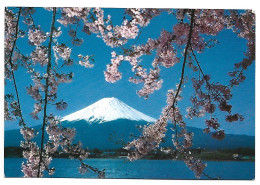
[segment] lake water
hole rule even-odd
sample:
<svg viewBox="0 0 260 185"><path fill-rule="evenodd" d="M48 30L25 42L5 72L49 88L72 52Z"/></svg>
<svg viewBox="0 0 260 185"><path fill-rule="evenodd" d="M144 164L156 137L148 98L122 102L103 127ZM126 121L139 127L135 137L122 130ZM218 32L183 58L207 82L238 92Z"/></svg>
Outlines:
<svg viewBox="0 0 260 185"><path fill-rule="evenodd" d="M139 160L132 162L130 162L124 159L88 159L84 161L91 166L101 169L106 169L106 178L148 179L195 179L193 172L181 161L165 160ZM255 162L227 161L208 161L205 171L209 176L215 177L220 176L221 179L245 179L250 180L255 178ZM49 167L55 167L56 171L53 177L74 178L97 178L96 173L88 172L84 175L78 173L79 161L75 160L65 159L54 159ZM21 166L23 159L19 158L5 158L4 163L4 169L6 177L22 177ZM204 175L200 179L207 179Z"/></svg>

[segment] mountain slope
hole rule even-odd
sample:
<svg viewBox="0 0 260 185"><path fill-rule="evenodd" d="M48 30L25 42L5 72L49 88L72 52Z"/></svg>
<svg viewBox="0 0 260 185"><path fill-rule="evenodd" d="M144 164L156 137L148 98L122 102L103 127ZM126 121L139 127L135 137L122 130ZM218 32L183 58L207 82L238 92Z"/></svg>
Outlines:
<svg viewBox="0 0 260 185"><path fill-rule="evenodd" d="M77 131L76 140L81 140L84 146L91 149L96 148L103 149L117 149L123 146L115 142L122 142L120 141L128 142L136 138L135 136L140 136L141 132L137 129L136 125L140 125L142 126L148 123L141 121L135 121L120 119L101 124L90 124L84 120L75 122L68 122L63 124L64 126L69 127L74 127ZM202 129L197 128L193 127L187 127L187 130L194 133L193 148L197 148L218 149L237 148L241 147L248 148L254 148L255 144L255 137L253 136L240 135L226 134L225 139L220 141L212 138L210 134L205 134ZM170 128L172 126L168 124L166 136L161 144L162 147L166 147L168 146L173 147L171 135L173 134Z"/></svg>
<svg viewBox="0 0 260 185"><path fill-rule="evenodd" d="M122 147L122 144L115 143L122 140L125 142L131 141L135 138L130 135L140 136L140 131L136 127L136 125L143 125L147 123L144 121L135 121L123 119L119 119L101 124L89 123L84 120L71 122L63 122L64 127L75 127L77 132L76 136L75 141L81 141L84 147L91 149L97 148L102 150L107 149L117 149ZM255 136L238 135L226 134L225 139L221 141L213 139L209 134L204 134L202 129L191 127L187 127L187 130L194 133L193 148L198 148L196 147L211 149L218 149L237 148L241 147L248 148L255 148ZM5 146L19 146L22 139L23 139L19 131L20 130L10 130L5 132ZM168 126L168 130L164 139L164 141L161 145L162 147L173 146L171 139L171 134L170 126ZM37 137L36 141L39 145L40 141L40 137ZM39 129L40 125L34 128Z"/></svg>

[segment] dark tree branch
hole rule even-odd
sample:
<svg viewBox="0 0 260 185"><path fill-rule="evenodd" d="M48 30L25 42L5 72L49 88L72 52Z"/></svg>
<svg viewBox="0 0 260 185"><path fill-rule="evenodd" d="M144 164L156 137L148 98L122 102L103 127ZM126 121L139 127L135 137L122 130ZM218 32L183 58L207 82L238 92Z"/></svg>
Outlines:
<svg viewBox="0 0 260 185"><path fill-rule="evenodd" d="M239 78L241 74L242 76L244 69L245 68L242 68L239 73L239 74L235 80L235 83ZM235 84L233 81L232 83L228 85L232 88L233 88L233 87Z"/></svg>
<svg viewBox="0 0 260 185"><path fill-rule="evenodd" d="M172 106L173 110L174 113L175 110L175 104L181 88L183 81L184 76L185 68L186 61L189 48L189 47L191 44L192 32L194 21L194 11L196 10L192 10L191 16L191 20L189 34L185 50L184 55L184 59L182 68L181 77L178 87L177 91L174 98ZM178 142L178 140L177 136L178 138L177 126L175 118L175 115L174 118L174 127L176 134L176 139Z"/></svg>
<svg viewBox="0 0 260 185"><path fill-rule="evenodd" d="M195 11L193 8L191 15L191 20L189 34L185 50L184 55L184 59L182 68L181 77L176 94L175 95L172 106L174 112L175 108L175 104L177 100L177 98L179 94L183 81L185 70L185 66L188 53L189 48L191 48L192 52L193 52L191 44L192 34L193 27L194 23L194 11ZM177 127L176 121L175 119L175 115L174 117L175 122L174 126L176 130L176 139L178 142ZM204 172L203 173L207 178L212 179L216 179L218 178L213 178L209 176ZM203 72L202 71L201 69L201 71L203 75L204 76Z"/></svg>
<svg viewBox="0 0 260 185"><path fill-rule="evenodd" d="M97 168L95 168L81 161L83 160L80 160L80 161L81 165L84 166L84 167L89 169L96 173L98 173L100 176L100 174L105 172L104 171L103 169L102 171Z"/></svg>
<svg viewBox="0 0 260 185"><path fill-rule="evenodd" d="M204 172L201 173L209 179L212 180L219 180L221 178L219 177L212 177L207 174Z"/></svg>
<svg viewBox="0 0 260 185"><path fill-rule="evenodd" d="M13 80L13 83L15 88L16 96L18 104L19 111L21 122L21 123L24 127L26 125L23 118L21 110L21 107L19 95L17 86L15 76L13 69L12 56L13 56L14 48L16 47L16 43L18 36L18 28L21 12L21 8L19 8L17 20L16 25L15 35L11 51L10 51L8 63L10 64L11 68L11 72Z"/></svg>
<svg viewBox="0 0 260 185"><path fill-rule="evenodd" d="M189 33L187 42L184 54L184 59L182 68L181 77L178 87L177 91L174 98L172 107L173 107L174 110L175 108L175 106L176 100L179 94L183 81L185 69L185 66L188 53L189 48L191 44L192 33L194 21L194 11L195 11L193 8L191 15L191 20Z"/></svg>
<svg viewBox="0 0 260 185"><path fill-rule="evenodd" d="M51 53L52 37L53 33L55 26L54 28L56 12L56 8L53 8L52 22L51 25L50 37L48 47L48 61L47 70L46 72L48 76L46 79L45 97L44 100L44 111L42 127L41 147L40 150L40 158L38 168L38 172L37 177L41 176L40 175L40 169L42 161L43 148L44 140L44 132L46 124L47 112L48 96L49 78L51 66Z"/></svg>

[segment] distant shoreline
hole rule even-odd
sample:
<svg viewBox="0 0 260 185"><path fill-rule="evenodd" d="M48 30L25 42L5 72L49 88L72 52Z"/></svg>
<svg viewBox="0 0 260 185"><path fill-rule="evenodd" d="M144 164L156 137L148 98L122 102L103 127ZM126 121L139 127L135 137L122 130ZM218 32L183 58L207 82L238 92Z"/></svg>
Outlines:
<svg viewBox="0 0 260 185"><path fill-rule="evenodd" d="M255 160L202 160L205 162L236 162L234 161L239 162L255 162ZM126 159L128 158L109 157L111 158L106 157L102 158L101 157L99 158L88 158L85 160L92 159L109 159L107 160L112 159L121 159L121 160L125 159L127 161L132 162ZM168 159L148 159L142 158L144 159L139 159L136 161L141 160L151 160L166 161L184 161L179 159L178 160ZM24 159L21 157L4 157L4 159ZM54 159L66 159L75 160L77 159L73 159L60 157L59 158L55 157Z"/></svg>
<svg viewBox="0 0 260 185"><path fill-rule="evenodd" d="M204 161L250 161L255 162L255 149L249 148L239 148L235 149L221 149L217 150L199 149L189 149L194 157L200 159ZM92 150L88 150L89 154L88 159L127 159L127 153L124 149L106 150L103 151L98 149L94 149ZM156 150L147 154L143 159L146 160L170 160L183 161L185 157L180 154L176 153L176 151L168 149L169 150ZM19 147L4 147L4 158L23 158L23 148ZM53 158L61 158L65 159L76 158L76 156L70 156L67 154L60 151L52 155Z"/></svg>

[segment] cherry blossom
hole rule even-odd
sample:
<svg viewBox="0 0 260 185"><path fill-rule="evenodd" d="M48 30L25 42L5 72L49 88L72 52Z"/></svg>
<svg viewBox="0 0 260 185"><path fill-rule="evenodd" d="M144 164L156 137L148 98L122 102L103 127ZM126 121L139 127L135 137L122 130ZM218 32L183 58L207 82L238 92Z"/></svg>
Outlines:
<svg viewBox="0 0 260 185"><path fill-rule="evenodd" d="M71 48L70 48L63 44L59 44L61 45L53 46L53 51L54 49L56 59L61 58L64 60L68 60L70 58L71 52Z"/></svg>
<svg viewBox="0 0 260 185"><path fill-rule="evenodd" d="M134 39L138 34L139 30L135 23L133 21L129 23L127 20L124 20L123 25L119 27L114 28L115 34L120 35L125 38L128 39ZM111 37L113 36L112 33L113 32L108 32Z"/></svg>
<svg viewBox="0 0 260 185"><path fill-rule="evenodd" d="M47 64L48 63L47 52L47 48L42 46L39 47L38 47L31 53L31 57L33 62L41 64L43 66Z"/></svg>
<svg viewBox="0 0 260 185"><path fill-rule="evenodd" d="M38 46L42 44L41 43L45 41L46 39L46 35L41 29L40 31L40 27L36 28L33 28L29 30L28 34L28 38L31 44Z"/></svg>
<svg viewBox="0 0 260 185"><path fill-rule="evenodd" d="M92 64L91 65L90 60L94 61L95 60L91 57L93 56L87 56L89 55L84 56L80 54L79 53L78 57L80 60L79 61L79 65L83 66L87 68L91 68L94 67L94 64Z"/></svg>

